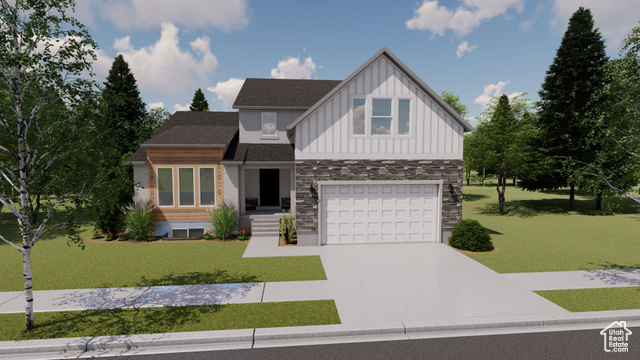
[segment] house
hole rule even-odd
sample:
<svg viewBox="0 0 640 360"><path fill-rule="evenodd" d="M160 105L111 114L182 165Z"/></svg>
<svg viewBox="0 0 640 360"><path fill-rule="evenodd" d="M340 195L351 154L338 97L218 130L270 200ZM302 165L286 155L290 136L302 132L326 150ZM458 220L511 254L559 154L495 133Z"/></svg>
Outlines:
<svg viewBox="0 0 640 360"><path fill-rule="evenodd" d="M158 206L154 216L159 232L177 236L197 236L207 229L208 209L223 199L238 206L243 226L250 226L250 214L261 211L276 211L290 207L295 217L299 245L311 245L374 242L446 241L453 226L461 220L463 133L474 129L391 52L384 47L343 81L316 80L247 79L232 106L237 112L176 112L163 128L131 156L139 196L148 198Z"/></svg>

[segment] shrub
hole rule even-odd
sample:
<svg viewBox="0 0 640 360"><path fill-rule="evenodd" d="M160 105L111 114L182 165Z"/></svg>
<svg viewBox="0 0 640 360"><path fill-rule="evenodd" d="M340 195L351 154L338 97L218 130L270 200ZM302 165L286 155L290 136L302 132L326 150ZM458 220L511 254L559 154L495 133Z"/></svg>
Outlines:
<svg viewBox="0 0 640 360"><path fill-rule="evenodd" d="M136 240L148 240L148 234L153 231L154 225L152 219L152 213L155 207L150 201L136 198L132 204L123 209L125 216L125 221L130 237Z"/></svg>
<svg viewBox="0 0 640 360"><path fill-rule="evenodd" d="M203 236L203 239L207 240L211 240L214 239L214 235L213 234L210 230L206 230Z"/></svg>
<svg viewBox="0 0 640 360"><path fill-rule="evenodd" d="M464 220L453 228L452 233L449 239L449 244L453 247L463 250L466 250L476 252L488 251L493 250L494 247L492 243L491 238L487 230L476 220L468 219Z"/></svg>
<svg viewBox="0 0 640 360"><path fill-rule="evenodd" d="M279 223L279 227L280 235L287 244L291 243L292 239L295 234L295 230L291 213L291 209L287 215L283 209L283 216Z"/></svg>
<svg viewBox="0 0 640 360"><path fill-rule="evenodd" d="M95 229L91 231L91 238L94 239L98 239L102 237L100 230L96 229Z"/></svg>
<svg viewBox="0 0 640 360"><path fill-rule="evenodd" d="M158 240L158 239L155 232L151 231L149 231L145 239L146 241L150 242Z"/></svg>
<svg viewBox="0 0 640 360"><path fill-rule="evenodd" d="M103 235L105 235L105 241L110 241L114 240L114 236L111 232L107 232Z"/></svg>
<svg viewBox="0 0 640 360"><path fill-rule="evenodd" d="M236 231L238 226L238 212L234 205L223 201L221 204L211 210L210 220L214 234L220 239L225 240L230 239L234 231Z"/></svg>
<svg viewBox="0 0 640 360"><path fill-rule="evenodd" d="M237 238L237 239L242 240L246 240L247 236L248 236L247 231L247 230L244 226L239 232Z"/></svg>
<svg viewBox="0 0 640 360"><path fill-rule="evenodd" d="M117 239L119 241L124 241L128 240L128 234L127 234L123 232L122 232L118 234Z"/></svg>

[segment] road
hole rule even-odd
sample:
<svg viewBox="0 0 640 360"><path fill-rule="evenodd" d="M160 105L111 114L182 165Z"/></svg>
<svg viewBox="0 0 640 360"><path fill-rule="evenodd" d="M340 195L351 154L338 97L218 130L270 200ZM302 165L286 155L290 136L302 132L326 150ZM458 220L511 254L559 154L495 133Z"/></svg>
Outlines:
<svg viewBox="0 0 640 360"><path fill-rule="evenodd" d="M537 359L640 359L640 328L629 328L634 333L629 336L629 353L608 353L604 351L603 337L598 329L570 331L478 336L380 342L284 347L275 348L163 354L124 357L120 359L139 360L186 360L223 359L227 360L242 359L273 360L300 359L310 360L323 359L444 359L490 359L494 360Z"/></svg>

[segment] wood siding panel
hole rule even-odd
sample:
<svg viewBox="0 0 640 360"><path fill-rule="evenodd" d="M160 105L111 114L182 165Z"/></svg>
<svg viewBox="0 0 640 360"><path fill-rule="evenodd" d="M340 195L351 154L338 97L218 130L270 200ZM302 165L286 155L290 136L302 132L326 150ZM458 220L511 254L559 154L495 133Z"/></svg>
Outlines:
<svg viewBox="0 0 640 360"><path fill-rule="evenodd" d="M156 176L156 167L169 167L173 169L174 200L174 207L157 207L153 214L153 221L158 222L185 221L205 221L209 219L209 206L199 206L199 167L211 167L215 168L216 203L224 200L223 173L223 167L220 165L225 149L215 148L148 148L149 199L157 205ZM182 207L178 206L177 180L179 167L193 167L196 187L195 199L196 207Z"/></svg>

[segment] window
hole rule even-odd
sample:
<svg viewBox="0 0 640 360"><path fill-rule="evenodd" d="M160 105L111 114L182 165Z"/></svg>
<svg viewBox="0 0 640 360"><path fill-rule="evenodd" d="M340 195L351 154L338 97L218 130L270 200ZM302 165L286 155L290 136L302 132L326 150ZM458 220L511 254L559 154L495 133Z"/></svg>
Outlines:
<svg viewBox="0 0 640 360"><path fill-rule="evenodd" d="M398 135L410 135L410 99L399 99L398 104L399 102L398 119Z"/></svg>
<svg viewBox="0 0 640 360"><path fill-rule="evenodd" d="M371 132L372 135L391 135L392 112L391 99L375 99L375 97L372 101Z"/></svg>
<svg viewBox="0 0 640 360"><path fill-rule="evenodd" d="M172 237L177 238L194 238L199 237L204 235L204 229L202 228L190 228L188 229L172 229Z"/></svg>
<svg viewBox="0 0 640 360"><path fill-rule="evenodd" d="M179 202L179 206L195 206L195 199L194 168L179 168L178 171Z"/></svg>
<svg viewBox="0 0 640 360"><path fill-rule="evenodd" d="M277 127L276 116L276 112L262 112L262 136L269 137L273 137L277 136L276 127Z"/></svg>
<svg viewBox="0 0 640 360"><path fill-rule="evenodd" d="M352 123L352 135L369 135L375 137L381 136L402 135L410 135L411 131L411 99L400 99L396 97L379 98L370 96L352 97L352 111L351 115Z"/></svg>
<svg viewBox="0 0 640 360"><path fill-rule="evenodd" d="M365 135L365 98L353 98L353 134L358 135Z"/></svg>
<svg viewBox="0 0 640 360"><path fill-rule="evenodd" d="M200 201L200 206L211 206L215 205L216 196L215 191L215 168L199 168L199 179Z"/></svg>
<svg viewBox="0 0 640 360"><path fill-rule="evenodd" d="M173 206L173 168L157 168L157 178L158 200L158 206Z"/></svg>

